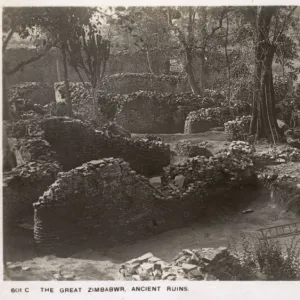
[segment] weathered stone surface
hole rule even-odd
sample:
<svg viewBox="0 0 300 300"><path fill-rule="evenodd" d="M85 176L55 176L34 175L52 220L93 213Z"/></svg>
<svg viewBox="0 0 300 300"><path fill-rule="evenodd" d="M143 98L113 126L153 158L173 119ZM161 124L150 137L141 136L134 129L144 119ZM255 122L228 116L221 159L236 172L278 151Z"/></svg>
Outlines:
<svg viewBox="0 0 300 300"><path fill-rule="evenodd" d="M17 163L19 165L32 161L40 160L51 161L55 161L56 159L56 155L47 141L43 140L44 139L33 137L35 138L19 139L13 150L15 154Z"/></svg>
<svg viewBox="0 0 300 300"><path fill-rule="evenodd" d="M37 161L35 162L28 162L17 167L8 172L4 172L3 177L3 206L4 224L8 227L11 225L15 225L21 218L33 215L33 209L32 204L38 200L38 199L48 187L51 184L55 181L58 172L62 170L59 164L52 161L48 162L42 161Z"/></svg>
<svg viewBox="0 0 300 300"><path fill-rule="evenodd" d="M43 127L45 134L45 138L57 153L59 162L63 165L65 170L71 169L91 160L106 157L118 157L122 158L129 163L132 169L144 175L153 175L161 173L163 167L169 165L170 161L170 147L159 141L150 141L146 139L142 140L136 140L125 138L118 136L108 136L102 131L95 130L90 126L82 121L68 118L50 118L44 120Z"/></svg>
<svg viewBox="0 0 300 300"><path fill-rule="evenodd" d="M203 156L208 157L212 156L212 154L205 146L199 145L194 145L188 140L180 140L176 145L175 149L178 154L184 156L190 157L199 156Z"/></svg>
<svg viewBox="0 0 300 300"><path fill-rule="evenodd" d="M153 233L153 229L148 226L154 219L161 220L161 214L156 206L159 195L155 188L150 185L147 179L133 172L125 162L120 159L106 158L101 160L91 161L68 172L58 173L56 181L44 193L34 205L35 215L35 221L34 232L35 240L40 247L52 251L58 251L59 247L68 244L84 242L86 237L90 242L101 245L137 239ZM139 259L145 263L152 255L147 254ZM52 221L55 214L55 222Z"/></svg>
<svg viewBox="0 0 300 300"><path fill-rule="evenodd" d="M211 108L202 108L196 111L191 111L188 115L185 121L184 133L189 134L203 132L207 131L214 127L222 125L226 121L227 121L230 116L228 108L222 107L213 107Z"/></svg>

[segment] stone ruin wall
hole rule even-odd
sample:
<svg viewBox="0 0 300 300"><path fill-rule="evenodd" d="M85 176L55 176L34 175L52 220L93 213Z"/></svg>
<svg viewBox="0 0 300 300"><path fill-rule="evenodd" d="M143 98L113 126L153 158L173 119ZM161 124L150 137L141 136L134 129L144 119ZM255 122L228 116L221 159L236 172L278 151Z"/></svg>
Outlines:
<svg viewBox="0 0 300 300"><path fill-rule="evenodd" d="M15 226L22 218L33 215L33 203L37 201L39 197L56 179L57 173L62 170L60 165L58 163L41 161L34 162L27 162L15 168L11 171L3 173L3 202L4 230L9 230L10 226Z"/></svg>
<svg viewBox="0 0 300 300"><path fill-rule="evenodd" d="M120 93L119 95L117 90L112 90L111 94L106 91L98 91L98 95L100 122L104 124L109 119L114 119L123 127L129 131L135 133L183 133L184 129L184 124L186 117L190 111L199 108L203 106L201 102L202 98L195 96L190 93L165 93L149 90L137 91L135 88L132 92L126 94ZM74 111L86 121L92 120L94 116L93 102L89 88L83 87L82 83L71 83L71 97ZM63 83L58 83L55 85L56 95L56 101L61 102L63 98L59 90L63 89ZM133 81L136 79L129 79Z"/></svg>
<svg viewBox="0 0 300 300"><path fill-rule="evenodd" d="M175 80L176 76L170 76L166 75L160 76L155 76L149 73L125 73L123 74L115 74L109 77L104 81L103 86L103 90L113 93L127 94L141 90L144 91L155 91L161 93L176 93L189 92L190 90L186 79Z"/></svg>
<svg viewBox="0 0 300 300"><path fill-rule="evenodd" d="M12 103L19 99L23 99L26 101L30 101L35 104L45 105L55 101L55 92L53 86L40 82L25 82L21 84L14 85L8 88L8 98L11 104Z"/></svg>
<svg viewBox="0 0 300 300"><path fill-rule="evenodd" d="M62 246L94 241L101 246L143 237L149 234L155 225L157 219L161 219L160 214L156 207L156 199L158 195L155 189L149 184L148 180L139 175L129 167L128 163L120 159L107 158L101 160L91 161L70 171L58 174L58 178L34 205L34 217L35 221L34 236L38 245L48 251L53 251Z"/></svg>
<svg viewBox="0 0 300 300"><path fill-rule="evenodd" d="M104 247L126 242L130 242L169 230L182 227L194 221L202 215L205 206L203 198L196 192L183 195L180 199L173 197L171 193L163 194L151 185L148 179L138 174L130 168L128 163L120 159L107 158L91 161L67 172L59 173L56 180L34 205L34 238L36 243L41 251L63 255L73 251L82 245L82 247ZM219 199L224 197L224 189L212 192L213 196Z"/></svg>
<svg viewBox="0 0 300 300"><path fill-rule="evenodd" d="M49 142L52 147L57 154L57 159L63 166L65 170L69 170L91 160L107 157L111 157L122 158L130 164L131 168L141 174L148 176L158 174L162 172L162 168L170 164L170 147L158 141L140 140L134 140L117 136L107 136L101 131L96 130L81 121L67 118L49 118L44 121L42 125L45 133L45 140Z"/></svg>

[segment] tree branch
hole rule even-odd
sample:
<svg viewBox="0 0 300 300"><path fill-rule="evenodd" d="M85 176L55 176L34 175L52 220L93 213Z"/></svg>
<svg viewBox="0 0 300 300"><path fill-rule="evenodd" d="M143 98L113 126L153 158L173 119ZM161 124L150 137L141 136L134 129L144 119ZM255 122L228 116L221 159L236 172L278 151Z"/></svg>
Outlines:
<svg viewBox="0 0 300 300"><path fill-rule="evenodd" d="M9 70L4 70L2 71L6 74L4 75L11 75L15 73L23 67L33 62L38 60L44 56L56 43L52 44L50 44L45 48L43 52L42 52L36 56L32 57L29 59L21 62L16 66L13 69Z"/></svg>
<svg viewBox="0 0 300 300"><path fill-rule="evenodd" d="M215 33L218 30L222 28L224 18L227 13L228 13L229 10L226 6L221 12L220 18L219 21L219 25L215 27L213 27L211 33L206 37L208 38L212 37Z"/></svg>
<svg viewBox="0 0 300 300"><path fill-rule="evenodd" d="M293 7L287 16L286 19L285 19L280 32L278 34L276 38L276 42L278 39L282 34L284 30L286 25L292 14L293 14L297 7Z"/></svg>
<svg viewBox="0 0 300 300"><path fill-rule="evenodd" d="M16 29L14 26L13 28L11 28L3 43L2 50L3 54L4 53L10 40L12 36L15 32L15 28Z"/></svg>

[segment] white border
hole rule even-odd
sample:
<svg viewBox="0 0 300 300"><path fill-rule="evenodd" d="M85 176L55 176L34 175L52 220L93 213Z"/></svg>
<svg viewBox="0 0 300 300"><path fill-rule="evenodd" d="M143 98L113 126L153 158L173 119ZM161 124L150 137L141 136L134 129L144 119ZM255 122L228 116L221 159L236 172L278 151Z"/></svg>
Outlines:
<svg viewBox="0 0 300 300"><path fill-rule="evenodd" d="M149 300L158 299L171 300L175 299L186 300L202 300L228 299L247 300L262 299L283 300L281 299L300 300L300 282L193 282L189 281L181 282L163 282L159 281L153 282L82 281L66 282L42 282L38 281L32 282L2 281L4 275L0 274L1 283L0 290L1 299L7 300L16 299L54 299L66 299L66 297L72 297L72 299L83 299L83 297L98 299L115 299L122 300L128 299ZM196 6L207 5L215 6L228 5L236 5L240 6L251 5L300 5L300 0L289 0L284 2L279 0L267 0L245 1L234 0L230 1L214 0L189 1L175 0L145 0L141 2L131 0L125 1L115 0L105 1L101 0L95 1L87 0L83 3L82 1L60 0L45 1L31 0L2 0L2 6L84 6L105 6L109 5L113 6L117 5L130 6L185 6L192 5ZM106 287L116 286L125 286L127 290L126 293L90 293L86 292L89 287ZM161 286L161 292L130 292L131 286L142 286L148 286ZM164 292L166 286L187 286L190 292ZM59 289L68 287L82 288L82 293L60 293ZM54 288L55 293L41 293L41 287ZM19 288L23 289L23 293L11 293L12 288ZM24 292L26 287L30 289L29 293ZM2 101L0 101L0 110L2 113ZM2 159L0 159L0 166L2 170ZM2 123L1 121L0 129L2 133ZM2 66L2 52L0 63ZM2 184L2 172L0 178ZM2 198L2 187L0 194ZM2 261L2 250L1 252L1 263ZM2 146L0 153L2 156ZM2 238L0 244L2 247Z"/></svg>

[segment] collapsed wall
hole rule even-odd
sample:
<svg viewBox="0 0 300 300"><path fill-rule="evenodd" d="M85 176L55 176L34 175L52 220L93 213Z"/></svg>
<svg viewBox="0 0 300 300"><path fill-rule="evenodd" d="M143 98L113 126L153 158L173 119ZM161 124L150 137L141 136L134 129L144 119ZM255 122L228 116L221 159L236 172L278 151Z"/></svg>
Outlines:
<svg viewBox="0 0 300 300"><path fill-rule="evenodd" d="M45 138L50 144L56 152L58 161L62 164L65 170L69 170L91 160L107 157L115 157L122 158L129 163L132 169L143 175L150 175L162 173L162 168L170 164L170 147L159 141L149 141L148 139L134 140L117 136L108 136L102 131L95 130L90 126L82 121L68 118L48 118L43 121L43 126Z"/></svg>
<svg viewBox="0 0 300 300"><path fill-rule="evenodd" d="M19 166L8 172L4 172L3 177L3 207L4 225L8 227L16 225L22 218L33 215L33 203L37 201L39 197L55 180L58 172L62 170L59 164L52 161L48 162L44 161L37 161L35 162L28 162Z"/></svg>
<svg viewBox="0 0 300 300"><path fill-rule="evenodd" d="M106 158L104 159L91 161L68 172L58 174L58 178L40 198L38 202L34 204L34 218L35 222L34 237L40 248L49 251L58 251L59 247L66 247L92 241L99 245L104 246L116 241L120 242L143 237L152 232L153 219L160 219L159 212L156 208L156 199L160 196L147 180L130 168L128 163L120 159Z"/></svg>

